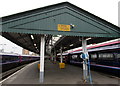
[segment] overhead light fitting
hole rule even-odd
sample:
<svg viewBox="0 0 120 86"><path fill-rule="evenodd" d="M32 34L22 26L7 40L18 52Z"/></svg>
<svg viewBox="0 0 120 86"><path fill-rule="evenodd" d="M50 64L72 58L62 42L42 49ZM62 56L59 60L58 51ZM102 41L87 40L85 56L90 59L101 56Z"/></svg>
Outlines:
<svg viewBox="0 0 120 86"><path fill-rule="evenodd" d="M31 35L31 38L34 39L33 35Z"/></svg>
<svg viewBox="0 0 120 86"><path fill-rule="evenodd" d="M73 44L69 45L72 46L73 46Z"/></svg>
<svg viewBox="0 0 120 86"><path fill-rule="evenodd" d="M36 46L36 44L33 45Z"/></svg>
<svg viewBox="0 0 120 86"><path fill-rule="evenodd" d="M88 38L85 40L89 40L93 38Z"/></svg>

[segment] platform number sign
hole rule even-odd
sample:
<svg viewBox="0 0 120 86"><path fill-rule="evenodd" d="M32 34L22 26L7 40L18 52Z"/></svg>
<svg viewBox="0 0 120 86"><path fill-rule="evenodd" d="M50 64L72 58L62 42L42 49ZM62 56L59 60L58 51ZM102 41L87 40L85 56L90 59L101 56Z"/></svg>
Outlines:
<svg viewBox="0 0 120 86"><path fill-rule="evenodd" d="M70 26L70 25L58 24L58 31L71 31Z"/></svg>

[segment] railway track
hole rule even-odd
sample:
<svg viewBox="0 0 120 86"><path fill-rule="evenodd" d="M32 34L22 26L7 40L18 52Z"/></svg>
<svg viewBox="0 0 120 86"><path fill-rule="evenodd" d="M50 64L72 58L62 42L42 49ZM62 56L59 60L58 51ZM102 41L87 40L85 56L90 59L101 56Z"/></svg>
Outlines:
<svg viewBox="0 0 120 86"><path fill-rule="evenodd" d="M4 79L15 72L26 66L27 64L20 66L15 68L2 73L0 73L0 81Z"/></svg>

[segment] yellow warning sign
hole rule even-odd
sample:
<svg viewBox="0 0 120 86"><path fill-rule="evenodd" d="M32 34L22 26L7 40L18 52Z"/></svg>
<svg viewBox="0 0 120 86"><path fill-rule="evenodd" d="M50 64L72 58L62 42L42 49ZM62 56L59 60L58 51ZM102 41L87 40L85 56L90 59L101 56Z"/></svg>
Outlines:
<svg viewBox="0 0 120 86"><path fill-rule="evenodd" d="M58 31L70 31L70 25L58 24Z"/></svg>

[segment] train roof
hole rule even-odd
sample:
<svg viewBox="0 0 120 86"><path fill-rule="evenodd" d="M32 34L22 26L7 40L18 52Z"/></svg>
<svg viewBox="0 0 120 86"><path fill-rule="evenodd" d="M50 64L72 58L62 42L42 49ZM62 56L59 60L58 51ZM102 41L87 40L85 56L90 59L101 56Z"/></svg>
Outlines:
<svg viewBox="0 0 120 86"><path fill-rule="evenodd" d="M40 57L38 56L25 55L16 54L10 53L0 53L0 55L4 55L13 56L19 56L30 57L28 56L33 57Z"/></svg>
<svg viewBox="0 0 120 86"><path fill-rule="evenodd" d="M117 39L116 39L104 42L96 44L87 45L88 52L99 51L101 50L114 49L120 48L119 45L120 47L120 38L119 38ZM81 53L82 51L82 47L78 47L80 48L76 48L70 51L64 53L61 55L65 55L77 53ZM60 54L61 53L57 54L60 55ZM115 45L116 44L118 45Z"/></svg>

